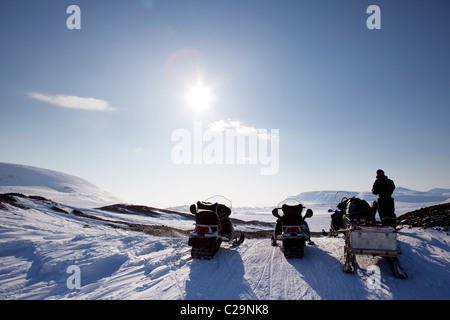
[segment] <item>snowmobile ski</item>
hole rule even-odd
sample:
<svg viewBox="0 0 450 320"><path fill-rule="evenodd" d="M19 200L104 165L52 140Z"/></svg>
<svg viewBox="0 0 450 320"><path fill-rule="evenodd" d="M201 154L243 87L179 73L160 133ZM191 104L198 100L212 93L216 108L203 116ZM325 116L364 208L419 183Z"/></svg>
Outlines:
<svg viewBox="0 0 450 320"><path fill-rule="evenodd" d="M232 244L233 248L234 247L238 246L244 242L245 238L245 234L243 233L242 232L239 238L240 239L236 238Z"/></svg>
<svg viewBox="0 0 450 320"><path fill-rule="evenodd" d="M408 278L408 276L405 271L401 265L399 260L398 257L388 257L394 276L394 277L402 279L404 279Z"/></svg>
<svg viewBox="0 0 450 320"><path fill-rule="evenodd" d="M354 273L355 269L355 255L351 254L346 254L346 258L344 263L342 267L343 272L348 273Z"/></svg>

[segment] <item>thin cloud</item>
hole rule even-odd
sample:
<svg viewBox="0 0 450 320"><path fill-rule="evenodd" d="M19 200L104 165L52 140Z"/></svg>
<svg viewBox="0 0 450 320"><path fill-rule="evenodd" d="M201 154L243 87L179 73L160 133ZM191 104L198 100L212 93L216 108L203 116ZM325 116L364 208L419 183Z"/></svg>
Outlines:
<svg viewBox="0 0 450 320"><path fill-rule="evenodd" d="M65 95L50 95L34 92L28 92L27 94L31 97L37 100L49 103L57 106L65 108L78 109L100 111L111 111L116 110L111 107L107 101L89 97L89 98L75 96Z"/></svg>
<svg viewBox="0 0 450 320"><path fill-rule="evenodd" d="M259 138L269 140L273 138L271 134L266 133L268 130L258 129L252 126L247 126L242 124L239 120L234 120L229 119L225 120L220 120L209 124L208 127L210 130L222 132L228 129L236 130L236 133L246 136L256 134Z"/></svg>

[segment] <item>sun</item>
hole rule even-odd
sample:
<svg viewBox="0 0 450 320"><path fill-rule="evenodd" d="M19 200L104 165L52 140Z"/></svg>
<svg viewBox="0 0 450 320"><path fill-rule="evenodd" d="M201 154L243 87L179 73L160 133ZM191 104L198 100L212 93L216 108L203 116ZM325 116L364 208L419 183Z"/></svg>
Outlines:
<svg viewBox="0 0 450 320"><path fill-rule="evenodd" d="M201 83L200 82L195 86L190 88L187 97L189 106L199 112L204 110L204 109L208 108L212 100L211 89L205 86Z"/></svg>

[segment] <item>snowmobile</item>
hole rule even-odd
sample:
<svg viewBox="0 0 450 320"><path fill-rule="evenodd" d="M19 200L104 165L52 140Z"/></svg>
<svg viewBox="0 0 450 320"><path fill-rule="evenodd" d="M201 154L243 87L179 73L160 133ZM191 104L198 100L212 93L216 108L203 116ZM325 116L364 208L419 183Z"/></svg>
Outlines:
<svg viewBox="0 0 450 320"><path fill-rule="evenodd" d="M310 231L305 219L312 217L313 213L311 209L308 209L302 218L302 212L304 208L303 204L294 199L287 199L278 205L278 207L273 209L272 214L277 218L277 224L273 235L272 236L272 245L277 247L277 240L282 240L284 254L286 258L301 258L304 254L304 249L306 241L310 244L314 244L310 239ZM281 217L278 210L281 210L283 214Z"/></svg>
<svg viewBox="0 0 450 320"><path fill-rule="evenodd" d="M223 240L234 246L240 245L245 240L245 234L242 232L239 239L235 237L234 227L229 217L231 214L231 201L222 196L214 196L203 201L200 201L190 206L190 212L195 215L195 229L189 236L188 246L192 246L191 255L193 258L206 259L211 259L219 249Z"/></svg>
<svg viewBox="0 0 450 320"><path fill-rule="evenodd" d="M401 253L400 247L398 243L396 229L390 226L385 226L380 222L375 219L376 208L372 206L365 200L355 197L343 197L337 205L337 210L330 209L329 212L334 212L331 216L331 223L330 230L331 234L340 232L344 234L345 243L344 250L344 255L345 261L341 269L347 273L353 273L355 269L356 255L362 255L382 256L388 258L392 268L395 277L406 279L407 275L400 263L398 258Z"/></svg>

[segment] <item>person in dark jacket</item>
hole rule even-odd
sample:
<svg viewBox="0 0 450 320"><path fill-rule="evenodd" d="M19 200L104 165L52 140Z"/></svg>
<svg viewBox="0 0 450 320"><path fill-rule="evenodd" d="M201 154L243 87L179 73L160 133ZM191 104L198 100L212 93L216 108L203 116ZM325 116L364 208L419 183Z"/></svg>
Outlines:
<svg viewBox="0 0 450 320"><path fill-rule="evenodd" d="M379 169L377 173L376 179L373 185L372 193L379 196L376 206L378 210L379 215L383 225L389 226L396 227L396 220L394 199L392 197L393 192L395 189L395 185L393 181L386 176L383 170Z"/></svg>

